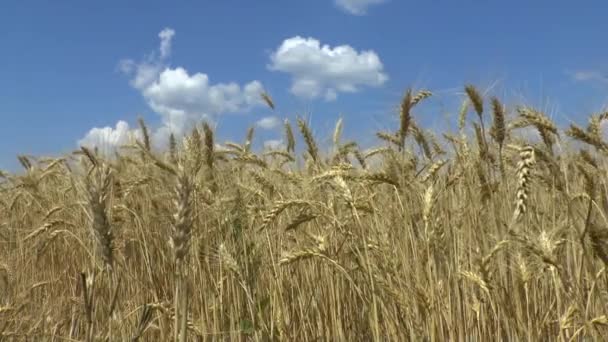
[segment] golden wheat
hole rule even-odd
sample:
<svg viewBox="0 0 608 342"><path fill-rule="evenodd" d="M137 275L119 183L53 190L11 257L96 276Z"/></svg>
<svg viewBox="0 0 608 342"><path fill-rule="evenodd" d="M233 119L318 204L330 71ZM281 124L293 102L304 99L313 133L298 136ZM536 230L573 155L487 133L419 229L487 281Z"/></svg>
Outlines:
<svg viewBox="0 0 608 342"><path fill-rule="evenodd" d="M600 131L607 113L593 114L586 128L574 123L564 132L560 124L528 106L517 106L520 116L507 122L507 110L497 97L491 97L492 126L485 132L483 95L473 86L466 86L464 103L455 120L459 132L434 132L413 119L413 111L425 105L430 91L405 91L396 127L377 133L378 147L344 139L342 118L327 138L316 140L310 126L301 118L296 122L304 140L303 155L295 152L295 137L287 119L283 128L286 148L260 152L253 143L254 129L249 129L243 142L219 142L209 123L194 127L186 136L173 136L165 154L153 147L142 120L138 140L110 156L90 147L59 158L17 157L23 169L19 174L0 174L0 340L142 341L197 340L256 341L492 341L496 340L549 341L601 340L608 335L606 265L608 261L608 205L605 167L608 147ZM538 144L508 133L518 127L533 127L546 137ZM469 104L478 116L469 123L466 117ZM262 99L274 111L275 103L267 93ZM579 150L573 139L590 146Z"/></svg>

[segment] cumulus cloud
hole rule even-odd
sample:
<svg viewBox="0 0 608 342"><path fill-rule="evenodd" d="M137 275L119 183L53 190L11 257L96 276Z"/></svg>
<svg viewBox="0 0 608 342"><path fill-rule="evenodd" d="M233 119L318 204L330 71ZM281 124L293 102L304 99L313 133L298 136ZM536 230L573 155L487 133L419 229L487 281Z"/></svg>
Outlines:
<svg viewBox="0 0 608 342"><path fill-rule="evenodd" d="M259 94L264 90L262 84L255 80L243 85L234 82L222 83L212 83L208 75L201 72L190 72L182 67L171 67L167 61L171 53L173 39L176 32L170 28L165 28L158 35L160 41L158 52L153 52L145 56L141 61L137 62L132 59L125 59L119 62L119 70L130 78L130 83L132 87L139 91L151 109L161 117L161 126L151 133L156 146L166 146L167 140L171 133L179 136L185 133L193 125L203 119L213 120L217 116L225 113L246 112L255 106L263 104Z"/></svg>
<svg viewBox="0 0 608 342"><path fill-rule="evenodd" d="M335 4L341 9L351 14L356 15L365 15L369 6L380 4L387 0L335 0Z"/></svg>
<svg viewBox="0 0 608 342"><path fill-rule="evenodd" d="M377 87L383 85L389 78L383 70L383 65L377 54L373 50L359 51L348 45L340 45L332 48L328 45L321 45L319 40L312 38L305 38L296 36L285 40L271 55L271 61L268 66L269 70L284 72L290 74L292 78L291 92L297 96L311 99L323 96L327 101L335 100L340 92L357 92L363 86Z"/></svg>
<svg viewBox="0 0 608 342"><path fill-rule="evenodd" d="M265 141L264 142L264 148L267 149L273 150L282 149L284 148L284 144L282 140L267 140Z"/></svg>
<svg viewBox="0 0 608 342"><path fill-rule="evenodd" d="M256 122L256 126L261 127L259 128L270 130L275 128L281 124L280 120L276 117L270 116L272 117L265 117L261 119Z"/></svg>
<svg viewBox="0 0 608 342"><path fill-rule="evenodd" d="M92 128L85 136L85 137L78 141L78 145L90 148L97 148L101 154L110 155L115 152L118 147L132 142L132 139L141 138L139 131L130 130L128 123L124 121L118 121L115 127Z"/></svg>
<svg viewBox="0 0 608 342"><path fill-rule="evenodd" d="M154 110L162 114L171 115L171 111L178 110L193 114L218 114L228 112L236 112L248 106L260 103L259 93L263 90L260 82L254 80L242 87L235 83L226 83L210 84L208 75L201 73L190 74L184 69L179 67L174 69L168 68L161 72L154 82L142 90L143 95Z"/></svg>
<svg viewBox="0 0 608 342"><path fill-rule="evenodd" d="M203 119L211 119L223 113L245 111L252 107L262 103L259 95L263 90L262 84L258 81L249 82L242 87L236 83L223 83L211 84L208 75L201 73L190 74L184 68L178 67L176 68L167 68L160 73L154 82L142 89L142 94L152 109L160 115L165 128L158 138L162 140L162 136L168 136L167 132L171 131L178 135L182 134L186 128Z"/></svg>

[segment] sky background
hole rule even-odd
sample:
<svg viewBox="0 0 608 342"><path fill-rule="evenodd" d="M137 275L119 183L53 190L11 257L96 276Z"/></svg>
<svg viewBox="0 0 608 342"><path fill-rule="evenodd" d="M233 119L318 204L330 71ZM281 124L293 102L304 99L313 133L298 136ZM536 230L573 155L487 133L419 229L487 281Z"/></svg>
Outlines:
<svg viewBox="0 0 608 342"><path fill-rule="evenodd" d="M256 145L280 146L282 120L300 115L308 117L320 142L328 142L336 119L344 116L346 138L355 138L364 145L373 143L373 132L396 127L396 108L405 88L429 89L436 95L413 115L428 128L450 129L450 119L457 113L464 84L471 83L511 104L523 103L538 107L564 126L571 121L585 122L588 114L603 109L608 99L608 47L605 43L607 3L591 0L584 6L572 1L442 1L368 0L150 1L48 1L2 0L0 10L0 169L17 169L16 155L56 155L76 149L80 144L101 145L104 150L125 142L137 127L137 116L143 117L152 129L156 145L163 146L169 132L187 132L192 124L206 118L216 124L220 140L242 141L248 126L257 125ZM257 96L264 89L273 97L278 109L272 113Z"/></svg>

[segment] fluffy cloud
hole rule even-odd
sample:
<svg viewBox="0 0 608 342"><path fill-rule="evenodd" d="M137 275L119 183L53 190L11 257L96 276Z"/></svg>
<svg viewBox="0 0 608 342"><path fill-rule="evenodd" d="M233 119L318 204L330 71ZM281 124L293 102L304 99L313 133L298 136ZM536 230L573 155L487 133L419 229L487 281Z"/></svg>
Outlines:
<svg viewBox="0 0 608 342"><path fill-rule="evenodd" d="M160 59L164 59L170 55L171 49L171 43L172 39L175 34L174 30L169 28L165 28L158 35L161 41L160 46Z"/></svg>
<svg viewBox="0 0 608 342"><path fill-rule="evenodd" d="M275 150L284 148L284 144L282 140L266 140L264 143L264 148L266 149Z"/></svg>
<svg viewBox="0 0 608 342"><path fill-rule="evenodd" d="M365 15L369 6L380 4L387 0L335 0L335 3L338 7L347 12L354 15Z"/></svg>
<svg viewBox="0 0 608 342"><path fill-rule="evenodd" d="M248 111L251 107L263 104L259 94L264 90L262 84L258 81L252 81L241 86L235 82L213 84L207 74L199 72L192 73L181 67L170 67L166 61L171 54L172 42L176 32L172 29L166 28L158 34L160 42L158 51L146 55L142 61L138 62L131 59L122 60L119 64L120 71L129 76L131 86L138 90L152 110L160 115L162 126L151 133L156 146L166 146L167 140L171 133L179 136L186 132L193 124L203 119L211 120L220 114Z"/></svg>
<svg viewBox="0 0 608 342"><path fill-rule="evenodd" d="M208 75L201 73L189 74L187 70L180 68L166 68L157 76L155 81L142 89L142 94L152 109L159 114L165 127L156 137L162 141L171 131L175 134L179 135L183 134L186 128L203 119L210 119L220 114L233 112L246 111L253 106L261 104L260 94L263 90L262 84L258 81L252 81L242 87L235 83L225 83L211 84Z"/></svg>
<svg viewBox="0 0 608 342"><path fill-rule="evenodd" d="M259 95L263 89L261 83L257 81L253 81L247 84L242 88L236 83L219 83L214 85L210 84L208 75L201 73L190 74L184 69L180 67L174 69L168 68L161 72L155 81L142 90L143 95L153 109L161 114L170 116L173 111L181 111L196 116L203 114L219 114L227 112L236 112L252 105L259 104L261 100Z"/></svg>
<svg viewBox="0 0 608 342"><path fill-rule="evenodd" d="M336 99L339 92L357 92L361 87L366 86L379 87L389 79L383 70L383 65L375 51L358 51L348 45L342 45L334 47L323 45L316 39L297 36L285 40L271 55L271 63L267 66L270 70L284 72L290 74L292 78L291 92L297 96L311 99L322 96L329 101Z"/></svg>
<svg viewBox="0 0 608 342"><path fill-rule="evenodd" d="M273 129L280 125L280 120L276 117L264 117L256 122L256 126L257 126L263 129L267 129L268 130Z"/></svg>
<svg viewBox="0 0 608 342"><path fill-rule="evenodd" d="M115 128L110 127L94 128L89 131L84 138L78 141L78 145L93 148L98 148L100 153L107 155L109 155L115 152L117 147L130 143L135 138L141 138L139 131L134 131L130 129L128 124L124 121L118 121Z"/></svg>

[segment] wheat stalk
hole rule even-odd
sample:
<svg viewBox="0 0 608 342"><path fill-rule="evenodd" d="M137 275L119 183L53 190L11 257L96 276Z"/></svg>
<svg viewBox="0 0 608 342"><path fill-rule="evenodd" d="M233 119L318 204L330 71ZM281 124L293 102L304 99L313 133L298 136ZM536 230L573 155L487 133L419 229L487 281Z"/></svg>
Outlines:
<svg viewBox="0 0 608 342"><path fill-rule="evenodd" d="M529 195L529 191L532 168L535 163L535 150L529 146L521 148L519 153L520 159L517 166L517 180L518 178L516 197L516 208L514 212L512 222L516 222L520 220L523 215L527 210L527 200Z"/></svg>
<svg viewBox="0 0 608 342"><path fill-rule="evenodd" d="M292 128L290 123L286 118L284 122L285 134L285 138L287 142L286 149L287 153L293 153L295 150L295 139Z"/></svg>
<svg viewBox="0 0 608 342"><path fill-rule="evenodd" d="M405 140L410 128L411 119L411 115L410 110L414 104L412 98L412 94L411 89L408 89L405 94L401 102L400 111L400 125L398 133L398 145L400 149L403 149L405 145Z"/></svg>
<svg viewBox="0 0 608 342"><path fill-rule="evenodd" d="M471 103L472 103L475 110L479 117L482 118L483 113L484 109L483 103L483 99L481 95L477 89L472 85L466 85L465 87L465 91L468 96Z"/></svg>
<svg viewBox="0 0 608 342"><path fill-rule="evenodd" d="M490 134L494 140L498 145L498 154L500 171L503 176L505 175L505 170L504 166L502 153L505 140L506 136L506 129L504 109L498 98L494 97L492 100L493 114L493 124L490 131Z"/></svg>
<svg viewBox="0 0 608 342"><path fill-rule="evenodd" d="M308 149L307 150L309 155L315 163L319 161L319 152L318 147L314 139L312 132L309 127L307 123L302 119L298 117L297 123L302 135L303 135L305 141Z"/></svg>
<svg viewBox="0 0 608 342"><path fill-rule="evenodd" d="M260 95L263 101L273 110L275 109L274 101L272 99L270 95L266 92L262 92Z"/></svg>
<svg viewBox="0 0 608 342"><path fill-rule="evenodd" d="M95 166L91 174L86 180L87 199L89 212L92 217L90 227L92 232L96 238L97 244L97 248L106 268L111 270L113 266L114 237L108 216L108 202L110 194L110 187L112 183L112 173L107 164L96 161L97 166Z"/></svg>
<svg viewBox="0 0 608 342"><path fill-rule="evenodd" d="M142 117L138 117L138 122L142 134L143 140L144 145L147 151L151 151L151 143L148 130L146 125Z"/></svg>
<svg viewBox="0 0 608 342"><path fill-rule="evenodd" d="M185 284L185 275L184 273L191 242L192 228L192 199L193 183L191 176L182 164L178 164L174 192L174 199L175 213L172 220L170 244L172 248L176 273L175 278L174 303L175 312L174 331L174 340L182 342L187 340L187 326L188 296Z"/></svg>

